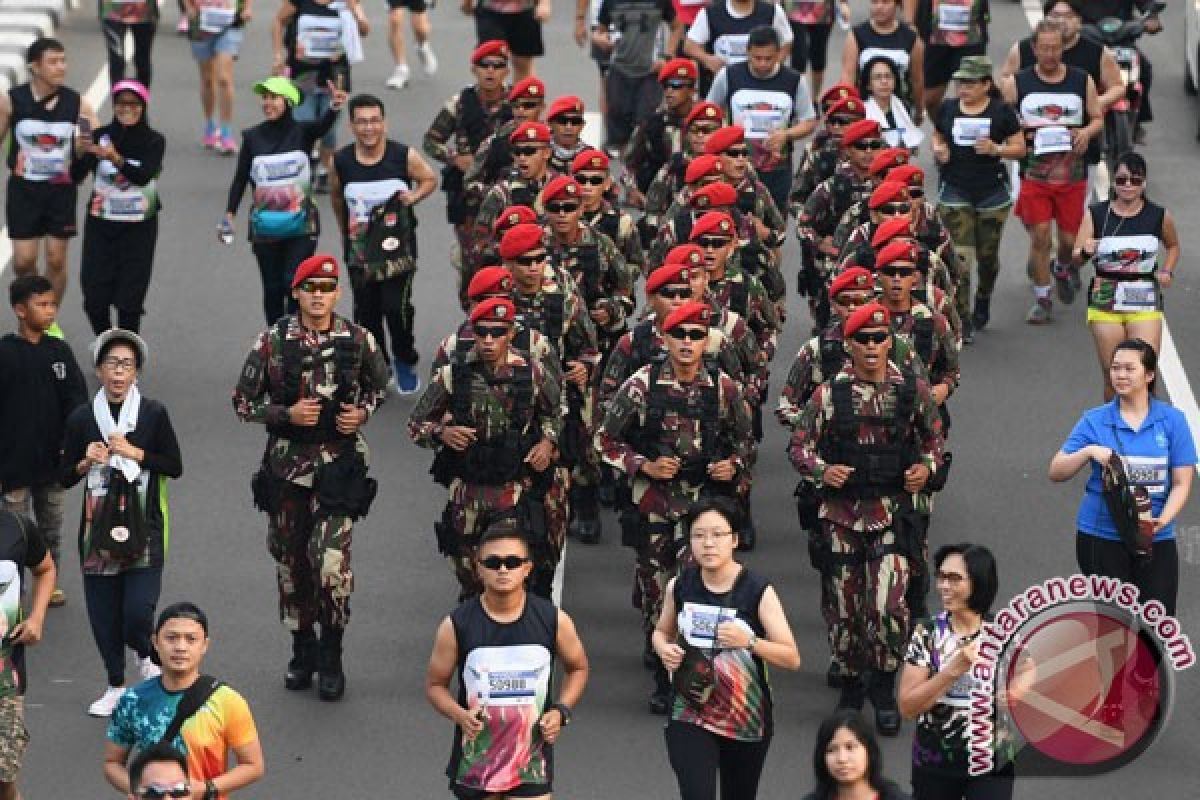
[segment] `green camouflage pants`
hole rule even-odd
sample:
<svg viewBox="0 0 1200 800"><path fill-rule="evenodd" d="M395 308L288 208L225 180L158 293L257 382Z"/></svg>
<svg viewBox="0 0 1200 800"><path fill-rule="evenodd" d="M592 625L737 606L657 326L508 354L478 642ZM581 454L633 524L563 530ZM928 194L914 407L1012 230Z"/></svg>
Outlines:
<svg viewBox="0 0 1200 800"><path fill-rule="evenodd" d="M635 600L640 601L644 633L651 633L656 627L662 610L667 583L676 575L688 555L680 521L672 521L658 515L651 514L640 516L641 540L637 549Z"/></svg>
<svg viewBox="0 0 1200 800"><path fill-rule="evenodd" d="M972 259L976 262L978 273L976 297L985 301L991 297L999 271L999 248L1004 226L1012 206L983 210L965 206L938 205L938 209L949 232L959 256L965 267L963 279L959 281L956 294L956 306L961 317L968 320L971 309L970 263Z"/></svg>
<svg viewBox="0 0 1200 800"><path fill-rule="evenodd" d="M905 599L909 575L908 559L896 551L895 535L891 529L873 533L862 533L821 519L821 529L829 544L829 564L821 579L828 584L822 590L823 615L828 627L830 645L834 660L850 675L857 675L867 670L895 672L900 665L909 630L909 614Z"/></svg>
<svg viewBox="0 0 1200 800"><path fill-rule="evenodd" d="M311 629L318 622L324 627L345 628L350 618L349 599L353 589L351 562L352 523L349 517L324 513L319 507L315 493L309 488L288 482L281 489L280 512L269 516L267 549L276 561L280 616L284 626L293 631Z"/></svg>

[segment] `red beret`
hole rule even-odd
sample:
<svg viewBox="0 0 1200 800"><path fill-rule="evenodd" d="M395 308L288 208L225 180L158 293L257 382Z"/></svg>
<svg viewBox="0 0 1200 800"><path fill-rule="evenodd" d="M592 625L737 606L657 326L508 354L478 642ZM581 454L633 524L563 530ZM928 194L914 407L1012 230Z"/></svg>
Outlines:
<svg viewBox="0 0 1200 800"><path fill-rule="evenodd" d="M510 144L527 143L550 143L551 135L548 126L540 122L527 121L520 124L509 137Z"/></svg>
<svg viewBox="0 0 1200 800"><path fill-rule="evenodd" d="M561 175L552 179L543 189L540 196L543 204L560 198L571 199L576 199L580 197L580 185L570 176Z"/></svg>
<svg viewBox="0 0 1200 800"><path fill-rule="evenodd" d="M692 159L685 172L685 183L692 184L706 177L717 176L723 176L724 170L721 160L718 156L705 154Z"/></svg>
<svg viewBox="0 0 1200 800"><path fill-rule="evenodd" d="M503 235L500 245L500 254L503 259L510 260L522 255L542 245L543 229L540 225L526 223L515 226Z"/></svg>
<svg viewBox="0 0 1200 800"><path fill-rule="evenodd" d="M584 103L579 97L572 95L557 98L552 102L547 111L545 117L548 122L560 115L569 113L573 113L583 115L585 108Z"/></svg>
<svg viewBox="0 0 1200 800"><path fill-rule="evenodd" d="M719 211L710 211L701 216L694 224L690 234L689 240L694 241L701 236L711 233L732 237L736 235L736 229L729 214Z"/></svg>
<svg viewBox="0 0 1200 800"><path fill-rule="evenodd" d="M902 183L889 180L883 182L871 193L868 204L870 209L877 209L882 205L897 199L904 198L907 194L907 185Z"/></svg>
<svg viewBox="0 0 1200 800"><path fill-rule="evenodd" d="M849 315L843 326L843 335L848 338L863 327L890 327L891 316L887 309L877 301L861 306Z"/></svg>
<svg viewBox="0 0 1200 800"><path fill-rule="evenodd" d="M869 167L869 174L878 175L886 173L890 170L908 163L910 157L909 150L902 148L885 148L872 161Z"/></svg>
<svg viewBox="0 0 1200 800"><path fill-rule="evenodd" d="M919 256L918 246L913 242L905 240L895 239L876 253L875 260L875 266L876 270L897 262L912 262L915 266Z"/></svg>
<svg viewBox="0 0 1200 800"><path fill-rule="evenodd" d="M863 119L857 121L846 127L843 132L841 142L843 146L848 146L859 140L869 138L880 138L882 134L879 124L874 120Z"/></svg>
<svg viewBox="0 0 1200 800"><path fill-rule="evenodd" d="M729 184L723 181L718 181L699 188L691 193L689 200L691 206L696 209L719 208L734 206L737 202L737 191Z"/></svg>
<svg viewBox="0 0 1200 800"><path fill-rule="evenodd" d="M664 266L685 266L691 268L702 268L704 264L704 254L703 249L696 245L688 243L675 246L668 252L664 261Z"/></svg>
<svg viewBox="0 0 1200 800"><path fill-rule="evenodd" d="M825 106L829 104L850 97L861 98L857 88L850 84L844 83L838 83L825 90L820 97L819 102L821 106Z"/></svg>
<svg viewBox="0 0 1200 800"><path fill-rule="evenodd" d="M309 278L317 277L338 279L338 264L336 259L332 256L324 254L315 254L301 261L296 270L291 285L293 289L297 288L301 282Z"/></svg>
<svg viewBox="0 0 1200 800"><path fill-rule="evenodd" d="M607 172L610 165L610 159L608 155L601 150L593 149L586 149L578 154L573 160L571 164L571 172L575 173L583 171L596 171Z"/></svg>
<svg viewBox="0 0 1200 800"><path fill-rule="evenodd" d="M699 74L697 65L691 58L676 57L666 62L658 73L658 82L663 83L671 79L689 79L697 82Z"/></svg>
<svg viewBox="0 0 1200 800"><path fill-rule="evenodd" d="M711 134L705 145L705 154L719 154L731 147L745 141L745 129L740 125L730 125L721 128Z"/></svg>
<svg viewBox="0 0 1200 800"><path fill-rule="evenodd" d="M829 285L828 293L830 297L834 297L842 291L855 290L874 289L874 283L872 271L860 266L852 266L835 277Z"/></svg>
<svg viewBox="0 0 1200 800"><path fill-rule="evenodd" d="M862 101L856 95L849 95L840 99L827 108L825 113L827 117L836 115L845 116L851 116L861 119L865 118L866 111Z"/></svg>
<svg viewBox="0 0 1200 800"><path fill-rule="evenodd" d="M715 104L706 101L694 105L685 119L684 126L685 129L698 120L716 122L720 124L724 122L724 115L721 109Z"/></svg>
<svg viewBox="0 0 1200 800"><path fill-rule="evenodd" d="M896 237L906 237L911 236L911 219L904 217L894 217L886 220L877 228L871 240L871 247L877 250Z"/></svg>
<svg viewBox="0 0 1200 800"><path fill-rule="evenodd" d="M709 326L711 317L711 309L705 302L689 301L668 315L661 326L664 333L679 325L689 323Z"/></svg>
<svg viewBox="0 0 1200 800"><path fill-rule="evenodd" d="M503 56L507 61L509 54L507 43L503 40L494 39L483 42L472 53L470 58L472 65L477 65L480 61L489 56L496 55Z"/></svg>
<svg viewBox="0 0 1200 800"><path fill-rule="evenodd" d="M527 98L539 100L544 100L545 96L545 87L543 82L538 78L534 76L529 76L519 81L513 86L508 95L508 100L512 102L523 98Z"/></svg>
<svg viewBox="0 0 1200 800"><path fill-rule="evenodd" d="M893 169L887 173L887 180L901 183L911 186L916 186L923 187L925 175L923 170L919 166L912 164L904 164Z"/></svg>
<svg viewBox="0 0 1200 800"><path fill-rule="evenodd" d="M507 298L496 297L484 300L473 308L469 316L469 322L474 323L480 321L492 321L513 323L516 312L514 304Z"/></svg>
<svg viewBox="0 0 1200 800"><path fill-rule="evenodd" d="M506 268L495 266L489 266L478 271L470 280L467 291L468 298L473 301L478 300L488 295L497 294L507 294L511 292L513 285L513 279L510 271Z"/></svg>
<svg viewBox="0 0 1200 800"><path fill-rule="evenodd" d="M496 219L493 225L493 233L498 236L502 236L506 231L517 225L525 223L537 223L539 219L537 213L526 205L514 205L504 209Z"/></svg>
<svg viewBox="0 0 1200 800"><path fill-rule="evenodd" d="M689 267L678 264L667 264L656 269L646 278L645 289L648 294L652 294L664 286L672 284L690 284Z"/></svg>

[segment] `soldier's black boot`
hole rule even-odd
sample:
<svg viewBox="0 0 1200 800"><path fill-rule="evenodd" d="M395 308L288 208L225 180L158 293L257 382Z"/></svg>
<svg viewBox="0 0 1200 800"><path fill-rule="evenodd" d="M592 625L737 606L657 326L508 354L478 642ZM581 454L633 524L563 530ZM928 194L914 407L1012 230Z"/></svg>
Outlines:
<svg viewBox="0 0 1200 800"><path fill-rule="evenodd" d="M846 677L843 672L839 663L835 660L831 659L826 675L826 683L829 688L840 689L843 687Z"/></svg>
<svg viewBox="0 0 1200 800"><path fill-rule="evenodd" d="M582 544L595 544L599 542L601 533L601 524L599 516L599 506L596 486L580 486L575 490L575 497L573 509L574 517L578 522L577 537Z"/></svg>
<svg viewBox="0 0 1200 800"><path fill-rule="evenodd" d="M854 710L861 711L864 705L866 694L866 688L861 676L843 675L839 676L841 688L837 706L837 710Z"/></svg>
<svg viewBox="0 0 1200 800"><path fill-rule="evenodd" d="M659 660L655 667L654 679L655 687L650 696L648 704L650 713L657 715L665 715L668 711L670 702L671 688L670 679L667 671Z"/></svg>
<svg viewBox="0 0 1200 800"><path fill-rule="evenodd" d="M345 678L342 667L342 647L343 629L337 628L322 629L318 655L318 697L323 701L337 701L342 698L345 688Z"/></svg>
<svg viewBox="0 0 1200 800"><path fill-rule="evenodd" d="M876 671L871 674L869 693L872 704L875 709L875 720L878 733L884 736L895 736L899 733L902 721L895 697L895 672Z"/></svg>
<svg viewBox="0 0 1200 800"><path fill-rule="evenodd" d="M289 690L305 690L312 686L313 673L317 671L317 653L318 643L314 632L309 629L292 633L293 641L292 645L293 655L287 666L285 677L285 688Z"/></svg>

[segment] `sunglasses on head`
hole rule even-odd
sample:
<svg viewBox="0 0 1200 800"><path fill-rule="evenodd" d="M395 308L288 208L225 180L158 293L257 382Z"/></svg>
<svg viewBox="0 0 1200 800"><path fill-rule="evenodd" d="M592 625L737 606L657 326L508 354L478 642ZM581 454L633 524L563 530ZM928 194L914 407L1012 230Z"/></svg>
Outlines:
<svg viewBox="0 0 1200 800"><path fill-rule="evenodd" d="M719 249L724 247L732 240L728 237L712 236L701 236L696 240L696 244L702 248L708 250Z"/></svg>
<svg viewBox="0 0 1200 800"><path fill-rule="evenodd" d="M881 344L885 342L890 338L891 334L885 331L861 331L853 333L851 337L856 343L864 345L871 344Z"/></svg>
<svg viewBox="0 0 1200 800"><path fill-rule="evenodd" d="M865 151L874 151L883 149L885 146L885 142L881 139L875 139L873 140L862 140L854 142L851 146L856 150Z"/></svg>
<svg viewBox="0 0 1200 800"><path fill-rule="evenodd" d="M517 146L512 148L513 157L528 157L537 154L543 149L539 146Z"/></svg>
<svg viewBox="0 0 1200 800"><path fill-rule="evenodd" d="M554 118L551 122L567 125L576 126L582 126L585 121L583 116L570 116L562 115Z"/></svg>
<svg viewBox="0 0 1200 800"><path fill-rule="evenodd" d="M491 69L495 70L504 69L508 67L507 61L495 60L484 60L479 62L478 66L483 69Z"/></svg>
<svg viewBox="0 0 1200 800"><path fill-rule="evenodd" d="M667 335L676 340L683 341L681 340L701 341L707 338L708 334L707 329L699 328L688 328L676 327L668 331Z"/></svg>
<svg viewBox="0 0 1200 800"><path fill-rule="evenodd" d="M192 794L189 784L184 781L170 786L154 784L139 788L136 793L137 797L149 800L161 800L165 798L190 798Z"/></svg>
<svg viewBox="0 0 1200 800"><path fill-rule="evenodd" d="M589 175L581 174L575 174L574 179L581 185L589 185L598 186L603 185L608 176L601 174L593 174Z"/></svg>
<svg viewBox="0 0 1200 800"><path fill-rule="evenodd" d="M1126 186L1130 185L1135 186L1142 186L1145 182L1145 177L1138 175L1119 175L1114 178L1114 184L1120 186Z"/></svg>
<svg viewBox="0 0 1200 800"><path fill-rule="evenodd" d="M505 325L473 324L472 330L476 338L482 340L489 338L498 339L506 335L510 330L509 326Z"/></svg>
<svg viewBox="0 0 1200 800"><path fill-rule="evenodd" d="M539 253L516 256L513 260L519 265L528 267L540 263L545 262L548 254L544 251Z"/></svg>
<svg viewBox="0 0 1200 800"><path fill-rule="evenodd" d="M327 279L306 279L299 284L299 289L304 292L309 293L323 293L330 294L337 290L338 284L337 280Z"/></svg>
<svg viewBox="0 0 1200 800"><path fill-rule="evenodd" d="M693 88L695 85L692 81L673 79L671 80L667 80L664 84L665 88L679 90L677 89Z"/></svg>
<svg viewBox="0 0 1200 800"><path fill-rule="evenodd" d="M499 556L493 555L480 560L480 565L489 570L497 571L503 567L510 571L516 570L529 561L529 558L516 555Z"/></svg>
<svg viewBox="0 0 1200 800"><path fill-rule="evenodd" d="M879 269L880 274L889 277L908 277L916 273L916 267L886 266Z"/></svg>
<svg viewBox="0 0 1200 800"><path fill-rule="evenodd" d="M568 213L573 213L579 209L580 205L578 202L550 202L545 205L546 212L551 214Z"/></svg>
<svg viewBox="0 0 1200 800"><path fill-rule="evenodd" d="M911 212L911 203L907 202L894 202L890 203L886 203L878 207L879 213L885 215L893 215L906 214Z"/></svg>
<svg viewBox="0 0 1200 800"><path fill-rule="evenodd" d="M656 291L657 296L664 299L686 299L690 297L692 293L690 287L675 287L665 286Z"/></svg>

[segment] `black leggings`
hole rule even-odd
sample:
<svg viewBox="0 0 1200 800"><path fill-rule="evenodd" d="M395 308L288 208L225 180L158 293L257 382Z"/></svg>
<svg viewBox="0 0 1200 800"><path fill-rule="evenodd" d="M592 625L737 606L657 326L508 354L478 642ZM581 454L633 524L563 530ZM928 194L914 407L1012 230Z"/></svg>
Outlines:
<svg viewBox="0 0 1200 800"><path fill-rule="evenodd" d="M140 329L140 320L145 311L143 305L151 277L158 230L158 216L139 222L119 222L88 215L85 222L82 251L81 282L84 310L96 335L112 327L111 308L117 308L117 326L137 333Z"/></svg>
<svg viewBox="0 0 1200 800"><path fill-rule="evenodd" d="M721 800L754 800L770 743L769 737L759 741L740 741L717 735L693 724L671 721L664 730L669 760L677 778L681 800L716 800L719 772Z"/></svg>
<svg viewBox="0 0 1200 800"><path fill-rule="evenodd" d="M1084 574L1112 577L1137 586L1140 592L1140 602L1144 605L1149 599L1157 599L1171 616L1175 616L1179 574L1178 550L1174 539L1153 542L1151 563L1147 565L1135 564L1122 542L1104 539L1081 532L1077 537L1077 563Z"/></svg>
<svg viewBox="0 0 1200 800"><path fill-rule="evenodd" d="M108 56L110 82L114 85L125 77L126 60L125 45L125 34L127 30L132 33L133 43L133 57L137 80L147 87L150 86L152 74L151 52L157 25L156 21L129 25L104 19L102 25Z"/></svg>
<svg viewBox="0 0 1200 800"><path fill-rule="evenodd" d="M791 54L791 67L802 74L806 71L810 62L814 72L824 72L827 65L827 50L832 24L808 25L789 20L794 37Z"/></svg>
<svg viewBox="0 0 1200 800"><path fill-rule="evenodd" d="M252 245L252 250L257 260L263 289L263 310L268 325L272 325L286 312L295 312L296 302L291 296L291 281L299 264L314 253L316 248L316 238L307 236L300 236L267 242L257 242Z"/></svg>
<svg viewBox="0 0 1200 800"><path fill-rule="evenodd" d="M384 329L385 322L395 358L408 365L417 364L418 355L414 348L413 324L414 310L411 299L414 271L409 271L387 280L367 282L354 290L354 320L369 330L374 336L381 353L390 365L391 361Z"/></svg>
<svg viewBox="0 0 1200 800"><path fill-rule="evenodd" d="M86 607L94 638L104 664L110 686L124 686L125 658L125 646L133 649L139 658L151 657L153 651L151 640L154 613L160 595L162 567L127 570L116 575L83 575L83 581Z"/></svg>
<svg viewBox="0 0 1200 800"><path fill-rule="evenodd" d="M1015 776L1010 766L998 772L980 776L958 775L929 770L914 766L912 772L913 800L1010 800L1013 794Z"/></svg>

